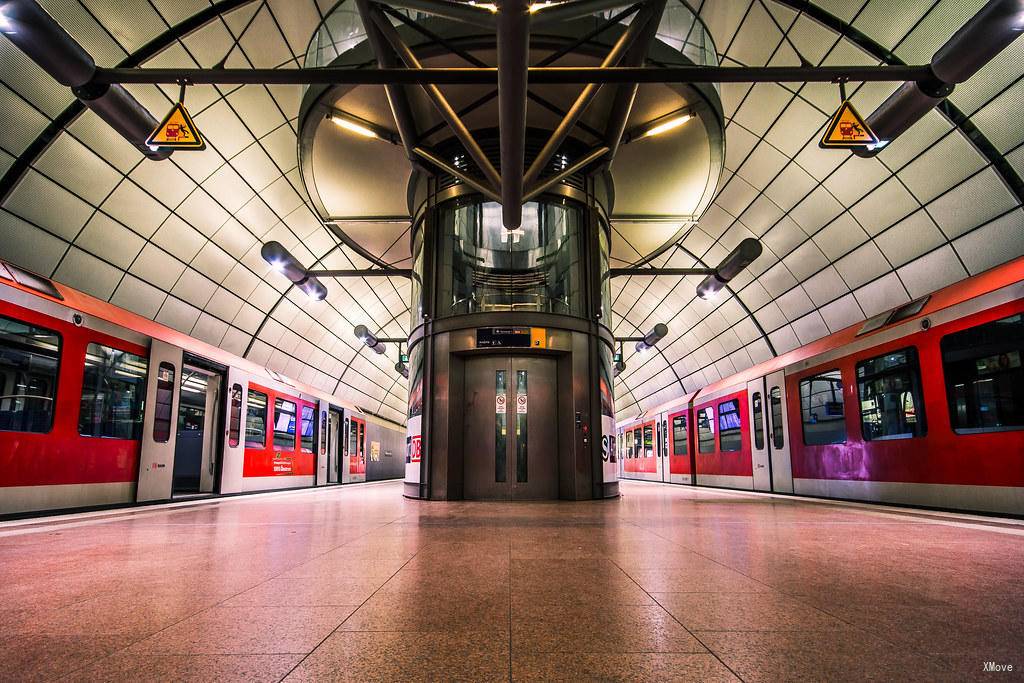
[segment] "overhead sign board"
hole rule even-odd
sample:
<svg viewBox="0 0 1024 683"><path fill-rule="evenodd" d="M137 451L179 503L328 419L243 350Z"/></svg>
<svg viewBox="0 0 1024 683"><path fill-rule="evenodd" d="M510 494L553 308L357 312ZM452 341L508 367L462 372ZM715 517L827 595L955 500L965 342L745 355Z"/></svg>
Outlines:
<svg viewBox="0 0 1024 683"><path fill-rule="evenodd" d="M203 150L206 146L205 141L182 103L178 101L171 110L146 141L147 146L178 150Z"/></svg>
<svg viewBox="0 0 1024 683"><path fill-rule="evenodd" d="M879 144L879 139L849 101L845 100L825 128L825 132L819 143L820 148L850 148L871 147Z"/></svg>
<svg viewBox="0 0 1024 683"><path fill-rule="evenodd" d="M542 328L518 327L494 327L492 328L477 328L476 333L476 348L546 348L546 329Z"/></svg>

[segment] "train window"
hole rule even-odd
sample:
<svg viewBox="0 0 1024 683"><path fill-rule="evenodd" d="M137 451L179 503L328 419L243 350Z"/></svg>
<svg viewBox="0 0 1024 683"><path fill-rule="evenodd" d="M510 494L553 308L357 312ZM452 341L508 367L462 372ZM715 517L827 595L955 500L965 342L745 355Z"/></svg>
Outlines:
<svg viewBox="0 0 1024 683"><path fill-rule="evenodd" d="M267 394L250 388L248 392L246 410L245 443L246 448L263 448L266 444L268 398Z"/></svg>
<svg viewBox="0 0 1024 683"><path fill-rule="evenodd" d="M741 425L738 400L735 399L718 404L719 436L719 444L721 452L733 452L741 450L742 446Z"/></svg>
<svg viewBox="0 0 1024 683"><path fill-rule="evenodd" d="M867 440L882 440L907 438L922 436L926 433L925 419L921 397L921 380L916 349L911 347L889 353L860 362L856 366L863 438Z"/></svg>
<svg viewBox="0 0 1024 683"><path fill-rule="evenodd" d="M313 407L309 406L302 406L301 411L301 450L304 452L313 452L314 448L315 412Z"/></svg>
<svg viewBox="0 0 1024 683"><path fill-rule="evenodd" d="M956 433L969 433L1024 428L1024 319L1024 315L1019 314L947 335L940 341L951 424Z"/></svg>
<svg viewBox="0 0 1024 683"><path fill-rule="evenodd" d="M712 407L709 407L697 410L698 452L703 453L712 453L715 451L714 438L714 411Z"/></svg>
<svg viewBox="0 0 1024 683"><path fill-rule="evenodd" d="M643 457L642 434L642 427L638 427L633 431L634 445L634 457L639 458Z"/></svg>
<svg viewBox="0 0 1024 683"><path fill-rule="evenodd" d="M172 420L173 397L175 385L175 366L168 362L161 362L158 366L155 404L154 409L153 440L157 443L167 443L170 439Z"/></svg>
<svg viewBox="0 0 1024 683"><path fill-rule="evenodd" d="M238 446L240 442L241 418L242 396L243 391L241 385L236 383L232 385L230 393L229 441L229 446L233 448Z"/></svg>
<svg viewBox="0 0 1024 683"><path fill-rule="evenodd" d="M78 430L81 436L139 440L142 433L142 409L145 393L145 380L148 367L147 358L96 343L90 343L86 350Z"/></svg>
<svg viewBox="0 0 1024 683"><path fill-rule="evenodd" d="M806 446L846 443L847 438L844 405L843 388L840 370L835 369L802 379L799 384L803 438Z"/></svg>
<svg viewBox="0 0 1024 683"><path fill-rule="evenodd" d="M643 427L643 438L644 446L643 457L647 458L654 457L654 427L650 424Z"/></svg>
<svg viewBox="0 0 1024 683"><path fill-rule="evenodd" d="M673 455L686 455L688 451L686 416L682 414L672 417L672 451Z"/></svg>
<svg viewBox="0 0 1024 683"><path fill-rule="evenodd" d="M777 450L784 449L784 437L783 414L782 396L780 387L776 386L771 388L769 393L771 416L771 423L773 447Z"/></svg>
<svg viewBox="0 0 1024 683"><path fill-rule="evenodd" d="M753 418L753 432L755 449L760 450L765 447L764 438L764 426L763 403L761 392L754 392L751 399Z"/></svg>
<svg viewBox="0 0 1024 683"><path fill-rule="evenodd" d="M45 433L52 428L61 345L61 336L56 332L26 324L9 318L0 317L0 430Z"/></svg>
<svg viewBox="0 0 1024 683"><path fill-rule="evenodd" d="M275 401L274 418L273 447L293 451L295 450L296 420L296 403L278 398Z"/></svg>

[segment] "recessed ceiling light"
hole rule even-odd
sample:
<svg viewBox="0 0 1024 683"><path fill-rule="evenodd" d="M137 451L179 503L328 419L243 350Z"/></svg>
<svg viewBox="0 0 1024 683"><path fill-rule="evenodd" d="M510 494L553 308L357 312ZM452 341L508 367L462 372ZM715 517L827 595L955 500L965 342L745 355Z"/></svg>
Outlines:
<svg viewBox="0 0 1024 683"><path fill-rule="evenodd" d="M693 118L691 114L683 114L683 115L670 119L651 128L644 133L644 137L654 136L674 129L684 124L692 118Z"/></svg>
<svg viewBox="0 0 1024 683"><path fill-rule="evenodd" d="M355 122L348 119L332 115L331 119L335 124L342 128L367 138L378 138L377 133L368 127Z"/></svg>

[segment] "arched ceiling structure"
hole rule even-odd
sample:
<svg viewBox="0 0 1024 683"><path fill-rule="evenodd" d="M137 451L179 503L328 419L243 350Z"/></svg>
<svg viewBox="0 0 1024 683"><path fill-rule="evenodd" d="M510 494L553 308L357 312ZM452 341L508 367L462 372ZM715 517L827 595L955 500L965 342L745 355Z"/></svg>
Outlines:
<svg viewBox="0 0 1024 683"><path fill-rule="evenodd" d="M309 267L352 268L367 264L316 217L297 169L296 128L302 89L297 86L194 86L185 101L208 140L208 151L149 162L10 44L0 37L0 174L0 256L330 392L391 420L404 421L407 388L387 357L360 352L351 328L362 323L393 337L403 337L409 324L405 280L331 280L326 301L312 302L270 269L258 254L261 242L279 240ZM629 350L616 390L618 414L624 418L904 302L1024 253L1022 85L1024 42L1018 41L951 95L950 106L932 112L872 160L817 148L817 137L839 100L837 86L824 84L722 84L726 123L726 169L710 208L654 266L714 265L745 236L761 239L765 253L714 302L696 299L697 278L635 277L615 280L615 333L627 337L665 321L671 332L656 350L638 357ZM300 68L309 39L335 0L133 0L43 0L41 4L104 66ZM694 0L725 65L755 65L921 63L978 9L982 0L819 0ZM175 88L128 86L137 99L158 117L178 96ZM892 83L849 87L855 105L866 114L896 88ZM644 231L619 225L618 266L633 261L628 241ZM408 253L385 245L399 267Z"/></svg>

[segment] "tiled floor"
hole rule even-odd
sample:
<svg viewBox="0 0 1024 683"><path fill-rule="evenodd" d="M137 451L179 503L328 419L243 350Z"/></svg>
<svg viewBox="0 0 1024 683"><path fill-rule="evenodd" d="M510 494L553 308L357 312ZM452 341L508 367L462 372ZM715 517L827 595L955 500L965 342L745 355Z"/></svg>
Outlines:
<svg viewBox="0 0 1024 683"><path fill-rule="evenodd" d="M639 483L624 483L620 500L585 503L427 503L404 500L397 482L228 500L188 507L135 509L75 518L0 524L0 680L267 680L503 680L921 680L1007 679L1024 674L1024 526ZM984 662L1013 665L1014 673L983 673Z"/></svg>

